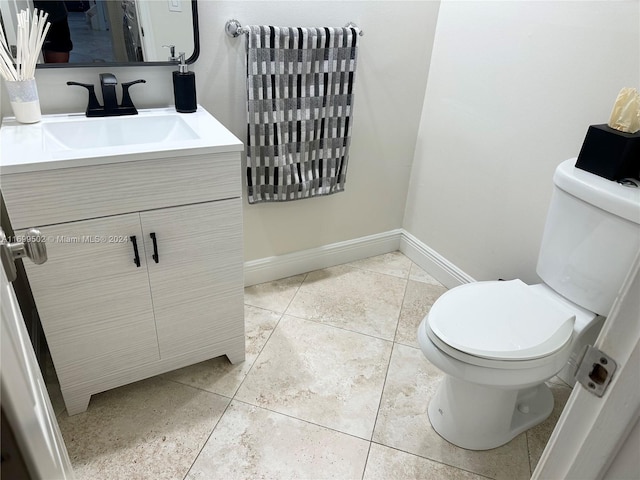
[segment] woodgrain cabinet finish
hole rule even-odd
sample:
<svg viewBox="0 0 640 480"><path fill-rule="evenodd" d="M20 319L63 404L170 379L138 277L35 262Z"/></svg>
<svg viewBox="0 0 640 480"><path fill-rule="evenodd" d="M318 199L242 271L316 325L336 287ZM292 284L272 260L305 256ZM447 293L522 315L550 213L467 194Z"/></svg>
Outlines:
<svg viewBox="0 0 640 480"><path fill-rule="evenodd" d="M243 362L245 353L243 305L242 216L239 152L231 152L172 159L148 160L3 175L3 195L16 232L32 227L39 228L47 242L48 262L39 266L24 263L59 380L68 413L72 415L86 410L92 394L225 354L232 363ZM126 180L129 174L136 174L138 185Z"/></svg>

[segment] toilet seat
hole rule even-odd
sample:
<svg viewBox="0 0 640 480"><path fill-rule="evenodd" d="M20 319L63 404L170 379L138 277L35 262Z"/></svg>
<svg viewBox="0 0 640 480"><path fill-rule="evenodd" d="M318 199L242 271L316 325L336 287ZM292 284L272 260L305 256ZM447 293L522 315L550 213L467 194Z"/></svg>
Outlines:
<svg viewBox="0 0 640 480"><path fill-rule="evenodd" d="M537 363L559 351L570 344L577 311L553 298L545 291L528 285L519 280L506 281L489 281L467 284L448 291L437 300L429 312L426 324L428 335L437 346L461 360L476 364L502 364L516 362L511 367L525 363Z"/></svg>

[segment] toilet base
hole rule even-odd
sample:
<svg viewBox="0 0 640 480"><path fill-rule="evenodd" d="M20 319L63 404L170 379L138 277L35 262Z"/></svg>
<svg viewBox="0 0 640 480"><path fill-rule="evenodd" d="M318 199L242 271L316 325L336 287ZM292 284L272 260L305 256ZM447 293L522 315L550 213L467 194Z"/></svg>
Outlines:
<svg viewBox="0 0 640 480"><path fill-rule="evenodd" d="M520 390L513 390L484 386L468 382L446 375L439 386L428 407L429 419L435 431L446 440L455 445L469 450L486 450L498 447L507 443L519 434L544 421L552 412L554 401L550 390L544 383Z"/></svg>

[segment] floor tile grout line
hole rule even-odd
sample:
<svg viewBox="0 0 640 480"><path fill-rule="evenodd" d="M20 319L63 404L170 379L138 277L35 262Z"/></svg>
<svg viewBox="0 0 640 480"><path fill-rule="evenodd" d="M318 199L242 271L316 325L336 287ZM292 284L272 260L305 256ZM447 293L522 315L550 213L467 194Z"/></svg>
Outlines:
<svg viewBox="0 0 640 480"><path fill-rule="evenodd" d="M364 476L365 476L369 459L370 453L371 453L372 441L367 442L369 443L366 458L364 464L362 473L361 480L364 480ZM375 423L374 426L375 428Z"/></svg>
<svg viewBox="0 0 640 480"><path fill-rule="evenodd" d="M264 406L254 404L246 400L244 400L237 398L231 400L237 402L253 407L279 415L311 425L317 427L324 429L329 430L336 433L348 436L355 439L360 440L364 442L371 443L371 441L366 438L361 437L357 435L339 430L335 428L320 424L309 420L268 408Z"/></svg>
<svg viewBox="0 0 640 480"><path fill-rule="evenodd" d="M311 272L304 273L304 277L296 289L290 300L285 308L282 315L286 314L293 301L297 295L305 281L306 281L308 277Z"/></svg>
<svg viewBox="0 0 640 480"><path fill-rule="evenodd" d="M165 376L168 372L165 374L159 374L157 378L164 381L173 383L190 388L203 392L210 394L219 396L227 399L232 400L236 399L236 395L246 378L253 368L260 355L279 324L284 314L279 314L281 316L271 332L265 343L256 357L250 368L244 376L244 377L232 396L209 390L187 383L177 380L173 378L169 378ZM413 346L387 340L376 337L370 337L378 340L382 340L389 343L392 343L392 353L395 345L399 345L403 347L411 348L415 350L419 350L420 349ZM55 417L59 418L62 414L66 412L66 407ZM304 319L297 317L292 317L300 320L313 321ZM385 376L385 385L383 385L383 390L386 383L386 374ZM347 330L351 333L359 333L355 332ZM387 375L388 373L388 366L387 367ZM277 311L272 313L278 313ZM367 336L369 335L363 334L361 334ZM335 328L340 328L338 327L332 327ZM249 402L243 401L245 403Z"/></svg>
<svg viewBox="0 0 640 480"><path fill-rule="evenodd" d="M186 480L187 476L214 432L222 418L230 406L234 401L295 420L340 434L370 443L369 444L367 455L364 466L363 475L363 479L368 464L371 448L373 443L407 454L421 458L459 470L465 471L474 475L490 479L492 478L478 472L442 461L437 459L380 442L373 439L383 397L391 361L396 344L417 350L419 350L414 347L404 345L393 342L393 347L389 360L378 407L372 429L371 438L367 439L344 431L289 414L260 405L257 405L246 400L239 399L235 396L246 378L246 375L238 388L232 397L203 389L192 385L184 384L178 381L167 378L161 378L162 380L178 384L190 388L227 399L229 401L220 417L212 429L206 440L191 465L184 478ZM531 468L528 444L528 435L524 431L527 444L527 463L529 471L529 475L531 475ZM271 334L275 331L275 327Z"/></svg>
<svg viewBox="0 0 640 480"><path fill-rule="evenodd" d="M326 323L318 320L308 319L286 313L311 272L307 272L305 277L297 288L278 322L278 326L284 315L304 321L307 321L345 331L366 336L378 340L382 340L391 344L391 351L386 366L385 377L380 392L380 396L371 434L370 438L366 439L329 427L322 425L291 415L287 414L248 402L237 398L237 394L255 364L258 360L259 354L251 368L236 391L232 400L281 415L319 427L323 428L366 441L369 443L363 470L362 477L364 477L371 447L372 440L381 404L392 355L395 343L395 338L406 293L408 287L410 266L406 276L402 277L398 276L356 267L352 265L344 264L351 268L369 273L379 274L405 281L403 295L403 299L400 306L393 339L385 339L369 334L344 328ZM266 348L268 340L266 341L260 353ZM269 338L269 340L275 331L275 327Z"/></svg>
<svg viewBox="0 0 640 480"><path fill-rule="evenodd" d="M220 422L234 401L241 401L236 399L236 395L257 361L260 355L266 346L278 326L284 315L284 313L275 312L271 310L259 307L251 306L254 308L258 308L265 311L274 313L279 315L278 321L276 323L268 336L249 369L236 389L231 397L217 393L208 391L192 385L184 384L172 379L162 378L167 381L170 381L208 393L220 396L229 400L223 412L207 437L198 453L191 464L182 480L186 480L193 467L215 431Z"/></svg>
<svg viewBox="0 0 640 480"><path fill-rule="evenodd" d="M281 312L274 310L261 306L259 306L248 303L245 302L244 305L245 307L249 307L268 312L278 315L283 315L284 312Z"/></svg>
<svg viewBox="0 0 640 480"><path fill-rule="evenodd" d="M389 373L390 365L394 354L396 342L392 342L392 347L386 369L385 376L382 387L378 404L378 408L377 408L370 441L373 442L374 437L378 419L384 396L386 385L387 380Z"/></svg>
<svg viewBox="0 0 640 480"><path fill-rule="evenodd" d="M371 453L371 445L373 442L373 438L378 421L378 417L382 403L382 399L384 396L384 390L386 386L389 373L389 367L391 364L391 360L395 346L395 340L398 331L398 327L402 313L402 309L407 294L407 290L409 283L409 273L408 271L406 277L400 277L393 275L387 275L405 280L404 291L402 295L402 301L396 322L396 326L391 343L391 351L387 364L384 379L380 393L380 398L378 401L378 406L376 410L376 414L371 432L371 436L369 440L369 447L367 450L367 456L365 460L361 479L363 480L367 470L367 466L369 463L369 457ZM359 332L354 332L345 328L338 327L330 324L329 326L354 333L359 333L380 340L390 341ZM300 319L302 320L313 321L320 324L327 325L326 323L307 319ZM365 269L360 269L369 272L372 270ZM349 265L353 268L359 268ZM381 272L372 272L376 274ZM411 269L409 266L409 272Z"/></svg>
<svg viewBox="0 0 640 480"><path fill-rule="evenodd" d="M280 315L280 318L279 318L264 344L258 353L250 368L247 372L239 385L235 390L232 396L227 395L217 392L215 392L172 378L165 376L172 372L167 372L156 376L161 380L173 383L207 393L233 400L246 378L253 368L258 358L264 349L285 314L284 314L266 309L262 309ZM418 350L417 347L373 336L359 332L353 331L311 320L289 315L290 317L323 325L366 336L379 340L385 341L393 344L393 346L397 345ZM56 415L56 419L60 418L62 414L66 412L66 406Z"/></svg>
<svg viewBox="0 0 640 480"><path fill-rule="evenodd" d="M278 320L271 331L246 373L243 377L241 381L235 390L231 399L234 400L238 392L246 380L248 376L252 371L255 365L258 361L262 353L266 347L280 323L285 314L271 311L274 313L278 314L279 316Z"/></svg>
<svg viewBox="0 0 640 480"><path fill-rule="evenodd" d="M233 400L234 399L230 399L222 413L204 442L201 447L183 478L183 480L186 480L193 467L202 453L202 452L208 443L211 437L215 431L217 427L229 408ZM224 397L227 398L229 397Z"/></svg>
<svg viewBox="0 0 640 480"><path fill-rule="evenodd" d="M322 325L349 332L362 335L379 340L391 343L393 348L393 341L373 336L372 335L354 331L328 324L319 321L303 318L293 315L287 314L288 309L310 274L317 270L306 272L305 276L299 285L281 316L276 326L269 337L269 340L285 315L303 321L311 322L318 325ZM357 438L361 440L368 441L370 444L370 438L369 440L329 427L315 423L310 421L261 406L253 404L241 399L237 398L237 394L249 373L249 371L236 391L232 400L238 401L259 408L294 419L313 425ZM266 341L260 353L262 353L268 342L268 340ZM251 370L258 360L259 354L251 368Z"/></svg>
<svg viewBox="0 0 640 480"><path fill-rule="evenodd" d="M206 439L191 465L184 478L186 480L187 476L216 429L225 414L233 402L239 403L298 421L323 429L324 429L369 443L368 449L362 476L363 479L369 459L372 444L375 444L436 463L473 474L485 478L490 479L492 478L483 474L438 460L430 457L409 451L377 441L373 440L373 435L375 431L375 425L377 422L377 415L372 432L371 439L368 439L324 425L259 405L254 404L248 401L230 397L201 389L188 385L184 385L198 390L223 397L229 400L223 412Z"/></svg>
<svg viewBox="0 0 640 480"><path fill-rule="evenodd" d="M402 344L397 342L350 330L313 320L303 318L292 315L286 315L299 320L306 321L345 331L370 337L377 340L381 340L392 344L392 348L387 365L379 402L378 408L376 412L376 417L372 431L371 438L368 439L339 430L338 429L317 423L289 414L260 405L257 405L246 400L238 399L237 394L249 373L248 371L233 397L231 401L236 401L247 405L265 410L276 414L285 416L292 419L297 420L322 428L326 429L371 443L375 429L385 387L393 351L396 345L400 345L407 348L418 350L416 347ZM285 314L281 314L281 318L269 337L269 340L282 319ZM406 453L418 456L433 461L435 460L408 452L404 452ZM260 353L262 353L268 342L268 339L263 346ZM251 368L254 366L258 359L257 356ZM379 444L391 448L395 448L384 444Z"/></svg>
<svg viewBox="0 0 640 480"><path fill-rule="evenodd" d="M334 266L347 266L355 268L361 270L385 275L397 278L405 279L409 279L410 275L411 267L413 263L407 256L398 249L384 254L378 255L373 255L369 257L351 262L348 262L336 265ZM406 275L402 276L390 273L380 271L356 265L355 264L372 258L386 256L394 253L398 253L404 258L408 260L410 264L408 269ZM332 268L331 266L326 268Z"/></svg>
<svg viewBox="0 0 640 480"><path fill-rule="evenodd" d="M339 266L345 266L356 269L362 271L388 276L393 278L416 282L421 284L437 286L445 287L433 277L430 277L438 283L429 282L431 281L421 280L417 278L411 278L411 271L410 269L406 276L402 276L389 273L361 267L353 265L350 263L345 263L343 264L339 264L332 267L325 267L327 268L331 268ZM416 264L412 262L412 266L420 267ZM318 270L324 270L323 268Z"/></svg>
<svg viewBox="0 0 640 480"><path fill-rule="evenodd" d="M375 444L403 453L427 460L431 462L435 463L449 467L475 475L480 477L490 479L488 480L493 480L492 477L482 474L473 471L468 469L457 466L438 460L422 455L415 453L393 446L387 445L378 441L371 440L371 444Z"/></svg>
<svg viewBox="0 0 640 480"><path fill-rule="evenodd" d="M307 273L313 273L311 272L329 269L337 267L347 267L356 270L364 272L382 275L393 278L403 280L409 280L409 275L407 272L407 276L401 276L375 270L360 267L353 265L349 263L343 263L345 264L340 264L325 268L312 271Z"/></svg>
<svg viewBox="0 0 640 480"><path fill-rule="evenodd" d="M304 282L308 276L311 272L307 272L292 276L261 283L259 284L248 286L244 288L245 292L248 289L262 285L266 285L276 283L282 280L287 280L285 279L301 276L305 276L296 287L294 292L290 299L287 303L285 307L282 311L277 311L263 306L255 305L251 303L247 303L246 298L243 301L244 305L269 311L274 313L281 314L285 314L291 303L295 297ZM268 294L263 295L268 297Z"/></svg>
<svg viewBox="0 0 640 480"><path fill-rule="evenodd" d="M278 320L260 349L253 362L242 379L242 380L238 386L235 390L233 395L232 400L236 399L237 394L258 361L262 353L266 347L282 320L286 313L286 311L298 292L302 285L306 279L309 273L307 272L295 291L283 312L278 312L268 309L261 307L253 307L255 308L259 308L279 315Z"/></svg>
<svg viewBox="0 0 640 480"><path fill-rule="evenodd" d="M163 373L157 377L160 379L167 382L171 382L176 384L194 389L203 392L210 394L215 395L231 400L232 398L231 396L215 392L190 384L171 378L165 378Z"/></svg>
<svg viewBox="0 0 640 480"><path fill-rule="evenodd" d="M492 479L492 477L487 476L487 475L454 465L424 455L399 448L399 447L388 445L379 441L374 440L372 435L371 442L380 445L405 453L429 460L437 463L451 467L456 469L465 471L484 478ZM409 348L418 351L422 349L412 346L393 341L394 348L394 352L397 345L405 348ZM529 467L529 472L531 472L528 445L528 437L526 437L527 445L527 464ZM377 426L377 422L380 409L378 409L378 414L375 421L373 434L375 434L375 427ZM388 375L387 371L387 377L385 377L385 384L383 390L383 396L384 394L384 388L386 388L386 382ZM528 432L522 432L526 434ZM393 358L393 351L392 356ZM381 401L382 403L382 396Z"/></svg>
<svg viewBox="0 0 640 480"><path fill-rule="evenodd" d="M400 321L402 317L402 313L405 305L409 283L410 280L407 277L407 282L406 282L402 300L396 324L396 328L394 332L393 341L395 342L397 337L398 331L400 325Z"/></svg>
<svg viewBox="0 0 640 480"><path fill-rule="evenodd" d="M313 270L304 274L305 276L297 288L283 312L285 315L300 319L334 327L342 330L369 336L375 338L386 341L395 341L395 338L398 327L399 320L409 280L409 275L412 263L409 259L410 266L406 276L402 277L390 274L362 268L346 263L320 269ZM330 324L317 320L305 318L287 313L289 308L310 274L317 271L325 270L328 268L338 267L339 266L346 266L353 269L370 273L383 275L405 281L403 296L403 300L398 313L398 318L392 339L383 338L370 334Z"/></svg>
<svg viewBox="0 0 640 480"><path fill-rule="evenodd" d="M531 459L532 461L531 454L529 444L529 430L525 430L527 431L523 432L525 435L526 446L527 456L527 464L529 468L529 476L530 478L532 474L534 469L536 469L532 466Z"/></svg>
<svg viewBox="0 0 640 480"><path fill-rule="evenodd" d="M230 400L221 416L216 423L191 465L184 478L186 479L198 458L214 432L222 418L230 406L234 401L258 408L312 425L368 442L367 458L364 463L363 476L365 471L371 446L371 439L364 438L323 425L318 424L304 419L273 410L238 399L237 394L260 357L283 318L297 294L311 272L307 272L301 283L299 284L283 312L275 312L269 309L248 304L249 306L281 315L253 362L251 366L234 392L233 396L230 397L206 390L171 379L164 378L165 381L170 381L208 393L221 396ZM390 361L393 350L393 340L384 339L367 334L346 329L320 322L289 315L300 320L308 321L342 330L347 331L391 343L391 352L387 365L385 375L385 380L379 397L382 398ZM372 438L378 412L376 412L376 419L374 421L371 436ZM405 291L403 294L403 302L406 292L407 284L405 284ZM396 278L401 278L393 275L387 275ZM408 277L403 280L409 281ZM379 410L380 402L377 409Z"/></svg>
<svg viewBox="0 0 640 480"><path fill-rule="evenodd" d="M181 385L186 386L205 392L221 396L233 400L238 391L244 382L247 376L251 371L256 362L279 324L284 314L282 313L260 307L255 307L249 304L252 308L256 308L279 315L278 320L269 334L263 345L260 349L254 360L244 376L243 376L242 380L231 396L208 390L170 378L165 378L165 374L161 374L158 376L164 380L173 382Z"/></svg>
<svg viewBox="0 0 640 480"><path fill-rule="evenodd" d="M213 427L207 438L203 443L201 448L195 456L183 478L185 480L206 445L217 426L229 407L233 399L225 395L223 395L213 392L208 391L192 385L188 385L168 378L164 378L162 375L158 375L159 379L160 380L177 384L189 388L209 394L218 396L228 400L227 404L224 409L218 420ZM65 410L60 413L64 413Z"/></svg>
<svg viewBox="0 0 640 480"><path fill-rule="evenodd" d="M299 320L311 322L315 324L333 328L344 331L361 335L378 340L393 343L395 340L379 337L371 334L342 327L324 322L319 320L310 319L295 315L285 314L289 317Z"/></svg>
<svg viewBox="0 0 640 480"><path fill-rule="evenodd" d="M377 270L374 270L369 268L365 268L353 265L349 263L344 264L336 265L334 266L345 266L356 269L362 271L384 275L395 278L399 279L408 280L409 278L409 274L407 271L407 275L403 275L403 276L386 272L382 272ZM331 268L333 267L328 267Z"/></svg>
<svg viewBox="0 0 640 480"><path fill-rule="evenodd" d="M237 393L249 374L247 371L247 374L236 391L232 400L238 402L258 408L299 421L341 434L364 441L368 442L367 456L364 463L362 477L364 476L371 446L371 439L364 438L304 419L251 403L236 397ZM391 353L393 350L393 340L384 339L368 334L343 328L320 321L298 317L287 313L289 308L311 272L307 272L304 278L292 296L278 322L278 326L284 315L304 321L312 322L316 324L323 325L352 333L363 335L378 340L382 340L391 344ZM406 286L408 282L408 275L404 278L391 275L386 275L395 278L399 278L405 281L405 291L402 298L406 292ZM375 425L375 421L374 419L371 435L372 438ZM268 341L266 341L260 353L266 348ZM388 371L389 362L387 362L387 372L385 372L385 382ZM373 272L363 269L358 269L373 273L380 274L380 272ZM259 354L251 368L251 370L258 360ZM380 393L381 397L384 389L384 382ZM275 331L275 327L269 338L269 340ZM400 312L398 312L398 320L399 318ZM390 353L389 360L392 357ZM376 412L376 420L377 418L377 410ZM350 266L357 269L359 268Z"/></svg>

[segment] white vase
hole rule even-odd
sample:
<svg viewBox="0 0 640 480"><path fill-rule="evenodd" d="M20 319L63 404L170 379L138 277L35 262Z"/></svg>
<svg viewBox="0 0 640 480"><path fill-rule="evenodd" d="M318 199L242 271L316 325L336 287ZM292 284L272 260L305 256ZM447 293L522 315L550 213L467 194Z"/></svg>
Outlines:
<svg viewBox="0 0 640 480"><path fill-rule="evenodd" d="M13 110L15 117L18 122L27 124L39 122L41 119L41 111L35 78L21 81L5 81L9 98L10 104Z"/></svg>

